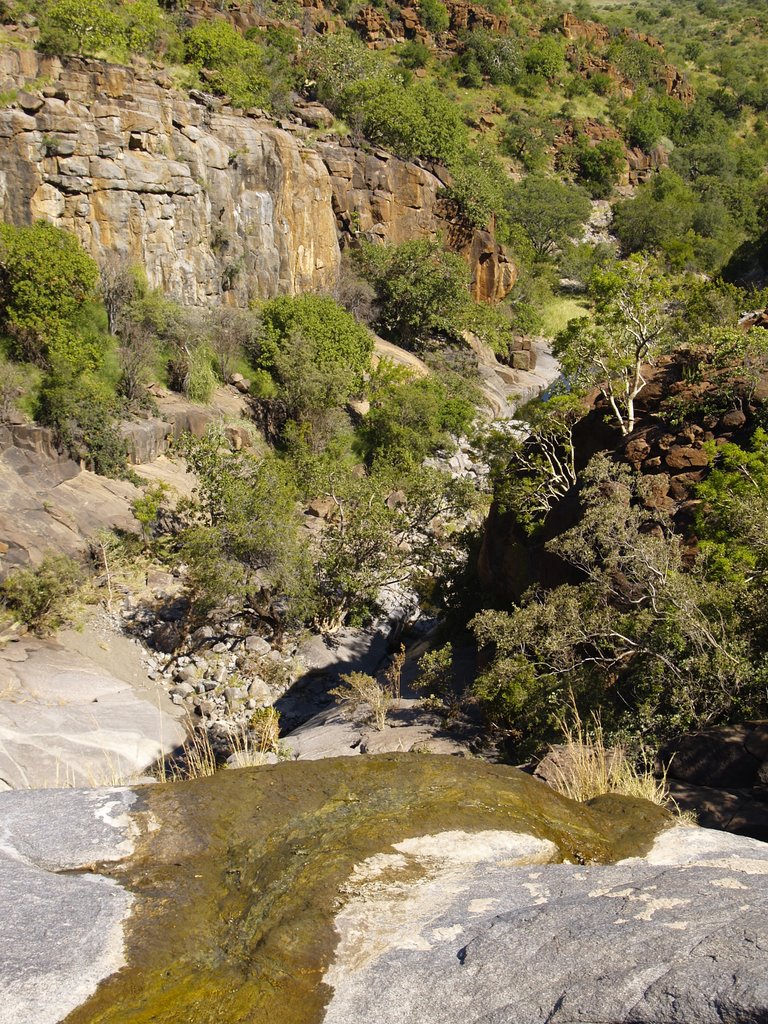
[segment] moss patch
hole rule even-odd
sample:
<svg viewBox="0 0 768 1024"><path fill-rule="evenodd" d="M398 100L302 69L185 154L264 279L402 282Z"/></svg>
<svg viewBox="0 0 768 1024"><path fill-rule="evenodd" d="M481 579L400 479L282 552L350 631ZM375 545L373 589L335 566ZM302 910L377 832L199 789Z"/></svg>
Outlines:
<svg viewBox="0 0 768 1024"><path fill-rule="evenodd" d="M93 998L68 1017L66 1024L235 1024L267 1021L271 1024L311 1024L320 1019L330 993L321 982L337 941L331 923L342 901L341 891L354 865L404 839L451 829L520 831L555 842L564 860L605 861L643 850L669 817L664 811L639 801L617 801L594 810L567 800L521 772L508 767L428 755L399 754L294 763L222 773L212 778L142 789L144 805L163 827L146 835L128 865L104 869L137 894L139 904L127 937L129 966L103 984Z"/></svg>

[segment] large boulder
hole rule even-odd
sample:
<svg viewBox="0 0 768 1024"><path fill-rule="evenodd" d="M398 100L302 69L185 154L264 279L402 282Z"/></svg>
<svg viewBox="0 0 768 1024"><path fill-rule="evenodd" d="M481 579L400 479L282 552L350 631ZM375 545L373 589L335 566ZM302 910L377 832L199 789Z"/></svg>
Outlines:
<svg viewBox="0 0 768 1024"><path fill-rule="evenodd" d="M186 730L174 715L166 694L140 674L138 650L128 639L114 637L102 652L106 664L100 664L91 657L53 640L21 639L0 650L0 788L20 789L68 786L98 786L132 780L185 740ZM126 672L131 664L135 664L137 679Z"/></svg>
<svg viewBox="0 0 768 1024"><path fill-rule="evenodd" d="M757 842L672 824L668 814L641 801L606 797L589 807L573 803L515 769L438 756L393 754L226 771L196 782L96 793L0 794L7 857L2 863L17 899L11 915L0 916L0 944L16 943L0 974L2 1024L34 1019L37 1024L94 1024L131 1020L167 1024L274 1020L283 1024L492 1021L504 1024L543 1021L684 1022L760 1021L767 1003L768 848ZM55 920L65 932L69 958L50 948ZM116 861L99 875L71 875L93 862ZM73 883L81 883L82 906L69 899ZM30 864L40 883L25 885Z"/></svg>

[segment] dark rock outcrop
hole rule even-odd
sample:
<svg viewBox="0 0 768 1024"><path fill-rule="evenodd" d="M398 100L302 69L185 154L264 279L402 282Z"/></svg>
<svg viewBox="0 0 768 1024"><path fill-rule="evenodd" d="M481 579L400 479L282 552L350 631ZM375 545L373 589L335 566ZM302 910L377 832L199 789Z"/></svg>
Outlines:
<svg viewBox="0 0 768 1024"><path fill-rule="evenodd" d="M679 737L667 744L659 753L659 761L668 767L668 778L670 793L683 810L692 810L702 825L768 841L768 722L758 721L717 728Z"/></svg>

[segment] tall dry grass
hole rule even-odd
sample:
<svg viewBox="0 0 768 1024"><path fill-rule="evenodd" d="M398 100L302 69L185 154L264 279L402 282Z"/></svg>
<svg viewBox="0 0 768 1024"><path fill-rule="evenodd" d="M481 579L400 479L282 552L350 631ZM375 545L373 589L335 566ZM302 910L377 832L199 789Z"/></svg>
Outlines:
<svg viewBox="0 0 768 1024"><path fill-rule="evenodd" d="M622 745L607 745L600 717L593 714L588 725L583 721L574 703L570 708L569 719L562 717L559 721L564 751L563 764L554 767L550 784L565 796L583 803L602 794L612 793L641 798L663 806L674 804L669 798L667 786L668 764L656 772L653 757L643 748L637 758L631 757Z"/></svg>

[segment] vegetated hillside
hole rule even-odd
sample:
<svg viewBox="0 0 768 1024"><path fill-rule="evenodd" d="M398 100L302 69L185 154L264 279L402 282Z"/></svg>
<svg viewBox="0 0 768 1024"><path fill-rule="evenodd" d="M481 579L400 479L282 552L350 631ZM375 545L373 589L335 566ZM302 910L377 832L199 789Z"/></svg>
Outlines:
<svg viewBox="0 0 768 1024"><path fill-rule="evenodd" d="M764 711L763 624L758 597L763 576L765 480L760 389L765 331L738 327L743 311L765 307L760 258L768 211L764 14L748 5L609 8L457 3L297 5L3 0L0 51L5 221L0 229L1 441L10 452L31 421L48 431L45 440L95 472L133 479L139 536L111 537L110 558L159 561L183 579L186 637L207 620L244 623L277 639L300 625L328 632L375 617L385 588L412 587L434 612L475 610L489 595L463 591L459 580L489 498L479 487L446 471L459 438L476 430L480 352L522 369L531 364L531 335L552 338L564 373L562 388L528 410L531 438L479 436L478 448L492 464L497 504L510 528L493 568L514 560L513 606L479 613L473 628L491 658L464 702L524 750L546 740L570 693L583 710L601 709L612 734L656 739L682 729ZM142 483L128 464L127 435L158 411L152 393L166 387L203 406L222 383L248 395L251 432L199 431L180 445L199 486L190 499ZM42 631L64 618L74 575L48 559L41 569L16 572L2 585L6 612ZM450 648L424 665L424 683L451 715L460 705L450 691ZM421 359L429 373L371 358L375 333ZM726 47L713 44L714 25L727 26Z"/></svg>

